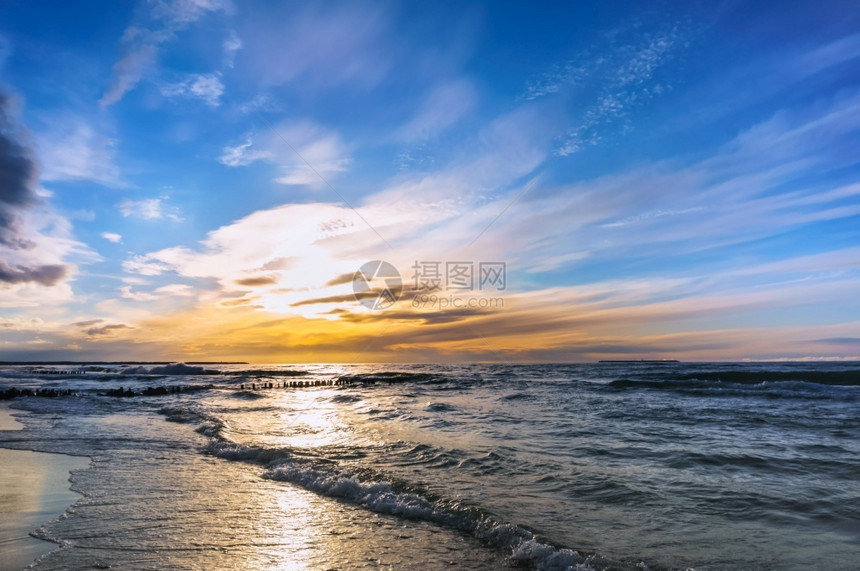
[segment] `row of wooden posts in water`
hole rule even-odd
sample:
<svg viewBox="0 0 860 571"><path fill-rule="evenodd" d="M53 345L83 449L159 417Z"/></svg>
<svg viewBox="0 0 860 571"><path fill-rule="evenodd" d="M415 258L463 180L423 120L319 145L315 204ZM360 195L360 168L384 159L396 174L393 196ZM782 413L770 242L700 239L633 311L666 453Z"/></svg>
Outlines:
<svg viewBox="0 0 860 571"><path fill-rule="evenodd" d="M335 379L325 379L307 380L285 381L282 383L277 382L247 383L240 384L240 390L256 390L269 389L292 388L303 388L327 386L340 386L354 383L356 380L352 378L342 377Z"/></svg>
<svg viewBox="0 0 860 571"><path fill-rule="evenodd" d="M239 385L240 390L248 390L253 391L271 389L305 388L331 386L340 386L352 384L357 382L368 383L368 379L358 379L347 377L333 379L299 380L279 382L243 383ZM147 387L136 391L131 388L120 387L99 393L100 396L120 397L147 396L158 396L219 388L213 384L196 386L171 386ZM77 396L79 395L71 389L24 389L10 388L0 392L0 400L9 400L16 397L48 397Z"/></svg>

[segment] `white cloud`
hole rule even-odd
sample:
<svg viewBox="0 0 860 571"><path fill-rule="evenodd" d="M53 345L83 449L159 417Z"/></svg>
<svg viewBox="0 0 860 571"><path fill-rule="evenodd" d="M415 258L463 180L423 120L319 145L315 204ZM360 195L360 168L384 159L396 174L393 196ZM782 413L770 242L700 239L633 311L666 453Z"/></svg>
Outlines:
<svg viewBox="0 0 860 571"><path fill-rule="evenodd" d="M102 232L101 237L110 242L118 244L122 242L122 237L120 234L108 232Z"/></svg>
<svg viewBox="0 0 860 571"><path fill-rule="evenodd" d="M346 155L346 148L337 135L309 122L295 124L278 127L278 136L270 138L271 150L280 148L281 152L276 154L281 161L282 174L274 180L285 185L322 185L321 176L330 182L333 174L346 171L352 160ZM289 142L293 149L288 148L281 138ZM300 159L292 149L298 152ZM311 165L312 170L305 161Z"/></svg>
<svg viewBox="0 0 860 571"><path fill-rule="evenodd" d="M230 11L232 5L230 1L206 0L177 0L173 2L158 0L150 4L152 8L139 23L129 26L125 31L121 40L123 55L113 67L114 81L100 100L101 106L108 106L120 101L125 94L136 86L146 74L156 68L159 50L162 45L175 39L176 33L210 13L221 11Z"/></svg>
<svg viewBox="0 0 860 571"><path fill-rule="evenodd" d="M131 286L120 286L121 297L134 301L139 302L146 302L158 300L158 296L151 294L143 292L136 292L132 291Z"/></svg>
<svg viewBox="0 0 860 571"><path fill-rule="evenodd" d="M179 82L165 86L161 89L163 95L170 98L197 98L202 100L209 106L214 108L220 106L220 99L224 91L224 86L218 74L191 74L183 80Z"/></svg>
<svg viewBox="0 0 860 571"><path fill-rule="evenodd" d="M194 290L191 286L184 284L171 284L166 286L158 287L153 292L132 291L132 285L121 286L119 290L122 298L138 302L151 302L177 296L182 297L189 296L194 294Z"/></svg>
<svg viewBox="0 0 860 571"><path fill-rule="evenodd" d="M323 184L320 175L328 181L332 175L348 170L352 160L347 155L346 147L338 135L308 121L285 124L275 127L276 133L269 131L260 136L246 135L244 143L234 146L226 146L218 160L223 164L231 167L246 166L261 159L279 164L281 174L275 178L276 182L286 185L311 185L318 186Z"/></svg>
<svg viewBox="0 0 860 571"><path fill-rule="evenodd" d="M176 222L182 222L184 219L178 207L167 205L164 198L153 198L135 201L128 199L123 200L119 205L120 213L125 217L132 217L149 220L167 219Z"/></svg>
<svg viewBox="0 0 860 571"><path fill-rule="evenodd" d="M172 284L160 287L155 290L155 293L164 296L189 296L194 294L194 291L192 287L186 284Z"/></svg>
<svg viewBox="0 0 860 571"><path fill-rule="evenodd" d="M234 146L226 146L219 160L223 164L231 167L246 166L256 161L273 158L273 154L269 151L261 149L253 149L253 139L251 134L246 136L245 143Z"/></svg>
<svg viewBox="0 0 860 571"><path fill-rule="evenodd" d="M126 92L134 88L141 79L146 71L153 67L156 60L157 46L162 40L146 42L134 47L127 47L125 55L114 65L113 70L115 77L114 82L99 101L102 106L108 106L120 101ZM124 35L123 41L130 41L126 38L132 38L136 36L134 28L129 28Z"/></svg>
<svg viewBox="0 0 860 571"><path fill-rule="evenodd" d="M281 106L270 96L264 94L260 94L242 104L239 109L241 113L247 114L264 111L268 111L272 112L281 110Z"/></svg>
<svg viewBox="0 0 860 571"><path fill-rule="evenodd" d="M230 34L223 42L222 47L224 54L224 65L228 68L233 68L237 51L241 49L243 45L241 40L236 33L237 32L231 30Z"/></svg>
<svg viewBox="0 0 860 571"><path fill-rule="evenodd" d="M628 29L619 29L605 35L604 40L585 50L574 59L552 66L548 71L527 83L522 99L531 101L563 92L572 101L577 124L567 132L556 154L563 157L602 143L608 138L611 126L622 134L632 128L628 118L632 111L658 96L672 89L668 78L660 78L659 71L673 60L685 45L685 31L677 24L671 27L666 26L654 33L643 33L636 24Z"/></svg>
<svg viewBox="0 0 860 571"><path fill-rule="evenodd" d="M42 118L46 128L37 133L37 147L42 170L41 177L43 181L55 181L88 180L115 187L125 186L121 179L119 169L115 164L116 140L97 130L89 123L82 118L73 116L54 116Z"/></svg>

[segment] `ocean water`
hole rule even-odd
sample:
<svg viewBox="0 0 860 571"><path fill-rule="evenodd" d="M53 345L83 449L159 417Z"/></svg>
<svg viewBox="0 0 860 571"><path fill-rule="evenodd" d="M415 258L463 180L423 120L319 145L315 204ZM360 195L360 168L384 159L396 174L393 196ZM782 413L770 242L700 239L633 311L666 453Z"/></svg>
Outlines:
<svg viewBox="0 0 860 571"><path fill-rule="evenodd" d="M74 393L54 397L18 396L11 401L26 429L0 434L3 447L89 456L89 468L72 473L73 488L83 496L61 517L33 531L59 547L33 563L36 569L103 568L130 569L509 569L853 569L860 557L860 363L626 364L575 365L321 365L170 367L82 366L83 374L47 374L49 367L0 366L0 390L41 388Z"/></svg>

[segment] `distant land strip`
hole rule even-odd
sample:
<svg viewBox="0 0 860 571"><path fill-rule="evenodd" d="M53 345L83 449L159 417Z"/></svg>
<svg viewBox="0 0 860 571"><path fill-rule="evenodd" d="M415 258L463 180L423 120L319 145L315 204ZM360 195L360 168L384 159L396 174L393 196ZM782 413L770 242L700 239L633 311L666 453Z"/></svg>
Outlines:
<svg viewBox="0 0 860 571"><path fill-rule="evenodd" d="M113 361L109 362L101 361L0 361L0 366L7 365L26 365L30 366L35 365L43 366L58 365L158 365L168 365L180 362L178 361ZM183 362L187 365L250 365L246 362L198 361Z"/></svg>

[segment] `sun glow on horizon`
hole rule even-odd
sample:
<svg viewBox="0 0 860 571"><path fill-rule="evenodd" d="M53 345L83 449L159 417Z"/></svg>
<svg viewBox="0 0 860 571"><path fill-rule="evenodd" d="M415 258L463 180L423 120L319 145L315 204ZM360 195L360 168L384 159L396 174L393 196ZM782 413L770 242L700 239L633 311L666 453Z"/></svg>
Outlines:
<svg viewBox="0 0 860 571"><path fill-rule="evenodd" d="M671 6L658 13L623 3L623 10L598 3L536 8L507 3L484 8L392 5L359 11L348 1L296 12L285 5L236 5L218 2L98 3L63 20L33 4L8 3L0 7L0 168L0 360L239 360L253 362L565 362L620 358L675 358L686 360L848 359L860 354L860 161L860 87L855 69L860 53L856 24L833 4L783 7ZM396 267L403 286L393 295L385 278L356 294L355 272L374 259Z"/></svg>

